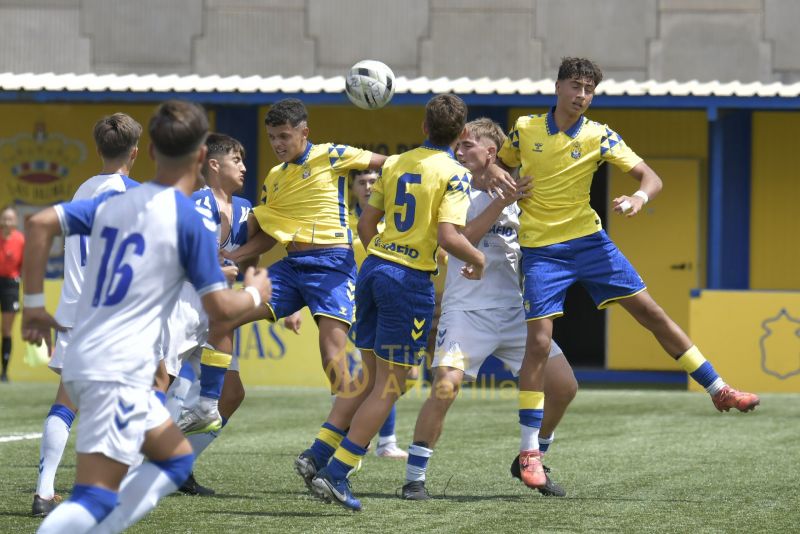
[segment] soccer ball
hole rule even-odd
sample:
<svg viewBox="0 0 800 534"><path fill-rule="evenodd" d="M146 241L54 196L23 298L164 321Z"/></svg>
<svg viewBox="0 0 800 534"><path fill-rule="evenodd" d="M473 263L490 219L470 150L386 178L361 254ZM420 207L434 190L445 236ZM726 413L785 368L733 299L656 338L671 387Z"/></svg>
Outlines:
<svg viewBox="0 0 800 534"><path fill-rule="evenodd" d="M384 107L392 99L395 88L393 71L385 64L375 60L362 60L352 66L346 77L345 91L351 102L362 109L378 109Z"/></svg>

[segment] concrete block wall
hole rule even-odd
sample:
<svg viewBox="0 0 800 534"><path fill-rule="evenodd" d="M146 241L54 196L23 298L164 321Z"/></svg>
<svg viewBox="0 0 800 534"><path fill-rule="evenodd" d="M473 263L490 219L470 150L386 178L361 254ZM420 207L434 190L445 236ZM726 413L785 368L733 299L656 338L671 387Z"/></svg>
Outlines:
<svg viewBox="0 0 800 534"><path fill-rule="evenodd" d="M105 0L0 0L0 72L155 73L240 75L327 76L341 74L358 59L371 58L387 62L397 75L438 77L553 78L561 57L569 55L590 56L602 66L607 78L645 80L800 81L800 41L793 36L800 13L800 0L475 0Z"/></svg>

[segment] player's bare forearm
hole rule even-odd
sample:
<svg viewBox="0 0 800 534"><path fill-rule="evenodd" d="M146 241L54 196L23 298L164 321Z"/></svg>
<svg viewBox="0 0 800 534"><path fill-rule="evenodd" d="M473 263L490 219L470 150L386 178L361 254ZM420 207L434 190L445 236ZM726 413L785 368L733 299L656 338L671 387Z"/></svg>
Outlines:
<svg viewBox="0 0 800 534"><path fill-rule="evenodd" d="M46 208L29 218L25 224L25 243L23 257L23 283L26 294L42 294L47 261L54 236L63 233L55 208Z"/></svg>
<svg viewBox="0 0 800 534"><path fill-rule="evenodd" d="M272 287L266 269L257 269L249 268L245 274L243 289L228 289L216 291L207 294L202 297L202 304L209 317L210 321L219 323L233 320L268 301L272 294ZM259 296L257 302L250 290L245 288L255 288Z"/></svg>
<svg viewBox="0 0 800 534"><path fill-rule="evenodd" d="M373 153L372 154L368 167L369 169L376 170L380 169L383 165L387 158L387 156L381 154Z"/></svg>
<svg viewBox="0 0 800 534"><path fill-rule="evenodd" d="M222 254L227 258L237 263L255 259L257 261L260 255L270 250L277 242L274 238L262 231L259 231L243 245L235 250Z"/></svg>
<svg viewBox="0 0 800 534"><path fill-rule="evenodd" d="M531 195L532 185L532 178L525 176L517 182L517 190L515 194L508 195L504 198L496 198L476 217L467 223L461 233L469 240L471 244L476 245L495 223L505 208L522 198L526 198Z"/></svg>
<svg viewBox="0 0 800 534"><path fill-rule="evenodd" d="M640 190L647 194L650 200L659 194L663 187L663 183L661 179L654 170L647 165L644 161L642 161L631 169L628 173L640 182Z"/></svg>
<svg viewBox="0 0 800 534"><path fill-rule="evenodd" d="M451 223L441 222L438 226L438 241L441 247L450 254L462 261L469 263L483 265L484 259L484 255L470 243L468 239L463 234L458 231L457 226Z"/></svg>
<svg viewBox="0 0 800 534"><path fill-rule="evenodd" d="M663 182L657 174L646 163L642 161L631 169L628 173L640 182L639 190L630 195L623 195L613 199L613 208L615 212L626 215L628 217L632 217L641 212L645 204L654 198L661 190L663 186Z"/></svg>
<svg viewBox="0 0 800 534"><path fill-rule="evenodd" d="M378 225L380 221L384 217L384 212L371 205L367 205L359 219L357 227L358 236L365 248L366 249L374 238L378 233Z"/></svg>

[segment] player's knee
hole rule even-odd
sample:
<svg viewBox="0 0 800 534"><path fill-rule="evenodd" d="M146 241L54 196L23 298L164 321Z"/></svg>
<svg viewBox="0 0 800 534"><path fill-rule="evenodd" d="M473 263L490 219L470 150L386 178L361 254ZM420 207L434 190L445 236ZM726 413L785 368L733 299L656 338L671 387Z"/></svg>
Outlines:
<svg viewBox="0 0 800 534"><path fill-rule="evenodd" d="M117 503L117 492L96 486L80 484L75 484L69 500L78 504L90 512L97 522L99 523L112 512Z"/></svg>
<svg viewBox="0 0 800 534"><path fill-rule="evenodd" d="M460 390L460 383L447 378L436 379L431 392L433 398L438 401L443 401L451 404L457 396Z"/></svg>
<svg viewBox="0 0 800 534"><path fill-rule="evenodd" d="M526 346L526 356L529 355L541 357L544 355L546 357L549 353L552 340L552 336L546 332L539 332L532 335L529 334Z"/></svg>

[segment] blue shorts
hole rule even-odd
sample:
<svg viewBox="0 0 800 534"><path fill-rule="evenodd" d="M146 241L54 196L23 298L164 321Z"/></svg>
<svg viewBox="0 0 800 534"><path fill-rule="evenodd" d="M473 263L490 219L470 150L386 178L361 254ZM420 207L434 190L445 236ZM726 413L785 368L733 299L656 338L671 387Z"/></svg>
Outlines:
<svg viewBox="0 0 800 534"><path fill-rule="evenodd" d="M429 273L369 255L362 265L356 287L356 307L355 342L358 348L374 351L377 356L389 362L405 365L418 365L424 356L435 306L435 291Z"/></svg>
<svg viewBox="0 0 800 534"><path fill-rule="evenodd" d="M587 290L599 309L604 308L616 300L635 295L646 289L644 282L628 260L608 237L604 230L590 235L543 247L522 247L522 266L524 277L524 303L526 320L562 316L567 289L574 283L579 281Z"/></svg>
<svg viewBox="0 0 800 534"><path fill-rule="evenodd" d="M351 325L354 318L354 294L357 269L352 249L335 248L291 253L269 267L268 273L272 283L273 294L268 306L273 314L273 320L288 316L307 305L313 316L327 316Z"/></svg>

